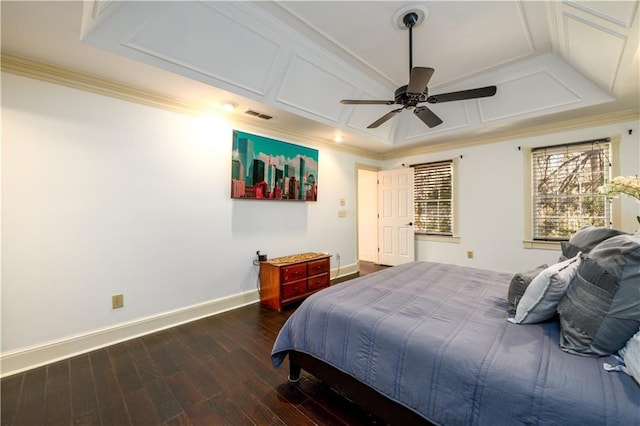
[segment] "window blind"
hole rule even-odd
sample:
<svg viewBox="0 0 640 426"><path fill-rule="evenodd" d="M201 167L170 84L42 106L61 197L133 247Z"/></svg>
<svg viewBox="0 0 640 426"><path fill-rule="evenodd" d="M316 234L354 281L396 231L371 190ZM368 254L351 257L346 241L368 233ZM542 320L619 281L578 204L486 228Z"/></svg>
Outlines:
<svg viewBox="0 0 640 426"><path fill-rule="evenodd" d="M414 169L414 203L415 213L414 228L416 233L439 235L453 235L453 161L448 161L411 165Z"/></svg>
<svg viewBox="0 0 640 426"><path fill-rule="evenodd" d="M609 138L592 141L532 149L533 240L566 240L587 222L597 226L611 226L611 205L604 196L598 192L598 188L611 178L610 153L611 149Z"/></svg>

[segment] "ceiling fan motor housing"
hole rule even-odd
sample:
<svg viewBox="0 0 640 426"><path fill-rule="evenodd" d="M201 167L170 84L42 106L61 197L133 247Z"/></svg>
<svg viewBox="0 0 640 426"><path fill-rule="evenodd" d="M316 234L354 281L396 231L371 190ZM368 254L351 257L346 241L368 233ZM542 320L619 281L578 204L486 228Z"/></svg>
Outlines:
<svg viewBox="0 0 640 426"><path fill-rule="evenodd" d="M409 94L407 92L408 85L403 85L396 90L394 98L396 104L404 105L408 108L417 106L418 103L423 102L427 99L428 93L428 89L425 88L424 93L418 96Z"/></svg>

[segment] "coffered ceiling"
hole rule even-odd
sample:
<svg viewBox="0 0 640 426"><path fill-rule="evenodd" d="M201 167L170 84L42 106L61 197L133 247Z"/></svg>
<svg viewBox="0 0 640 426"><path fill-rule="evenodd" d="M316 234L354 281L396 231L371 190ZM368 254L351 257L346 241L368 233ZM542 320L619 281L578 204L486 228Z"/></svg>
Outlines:
<svg viewBox="0 0 640 426"><path fill-rule="evenodd" d="M423 2L347 1L243 2L165 1L20 2L2 1L2 54L38 61L164 95L204 110L217 108L224 100L239 105L233 114L238 120L258 125L268 131L272 128L331 144L335 135L343 135L343 145L383 155L467 139L490 139L528 128L548 128L585 117L638 117L639 98L638 1L518 1L433 1ZM493 97L428 105L444 122L431 129L407 110L375 129L366 126L398 105L342 105L340 99L393 99L395 90L409 81L409 33L400 20L410 10L424 18L413 30L413 65L435 68L428 94L436 94L496 84L498 93ZM248 110L272 117L268 120L244 113Z"/></svg>

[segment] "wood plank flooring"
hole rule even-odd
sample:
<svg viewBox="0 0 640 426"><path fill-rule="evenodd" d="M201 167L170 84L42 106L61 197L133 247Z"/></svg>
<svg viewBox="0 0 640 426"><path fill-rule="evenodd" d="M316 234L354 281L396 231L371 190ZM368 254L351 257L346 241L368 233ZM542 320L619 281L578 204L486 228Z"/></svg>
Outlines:
<svg viewBox="0 0 640 426"><path fill-rule="evenodd" d="M281 326L294 310L295 306L278 313L256 304L248 306L138 338L2 379L0 421L1 425L276 425L371 425L380 423L376 418L335 393L312 376L304 372L301 381L295 385L287 383L288 361L276 370L270 362L270 350ZM382 268L368 262L361 269L363 275Z"/></svg>

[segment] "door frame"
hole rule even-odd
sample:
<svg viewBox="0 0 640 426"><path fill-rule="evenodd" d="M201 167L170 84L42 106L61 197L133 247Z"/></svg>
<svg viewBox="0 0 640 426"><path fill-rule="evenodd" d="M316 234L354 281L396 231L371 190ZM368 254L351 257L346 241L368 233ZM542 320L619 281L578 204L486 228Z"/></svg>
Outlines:
<svg viewBox="0 0 640 426"><path fill-rule="evenodd" d="M360 219L359 203L360 197L362 197L360 184L358 175L360 170L368 171L376 173L382 170L382 167L361 163L355 163L356 199L356 259L357 269L360 270L360 255L359 251L360 239ZM376 207L377 205L377 184L372 188L368 188L365 190L371 190L376 198ZM377 234L378 232L377 219L376 224L372 231L376 236L375 240L377 244ZM378 254L376 250L376 258L375 263L378 264ZM377 214L377 206L376 208L376 216Z"/></svg>

